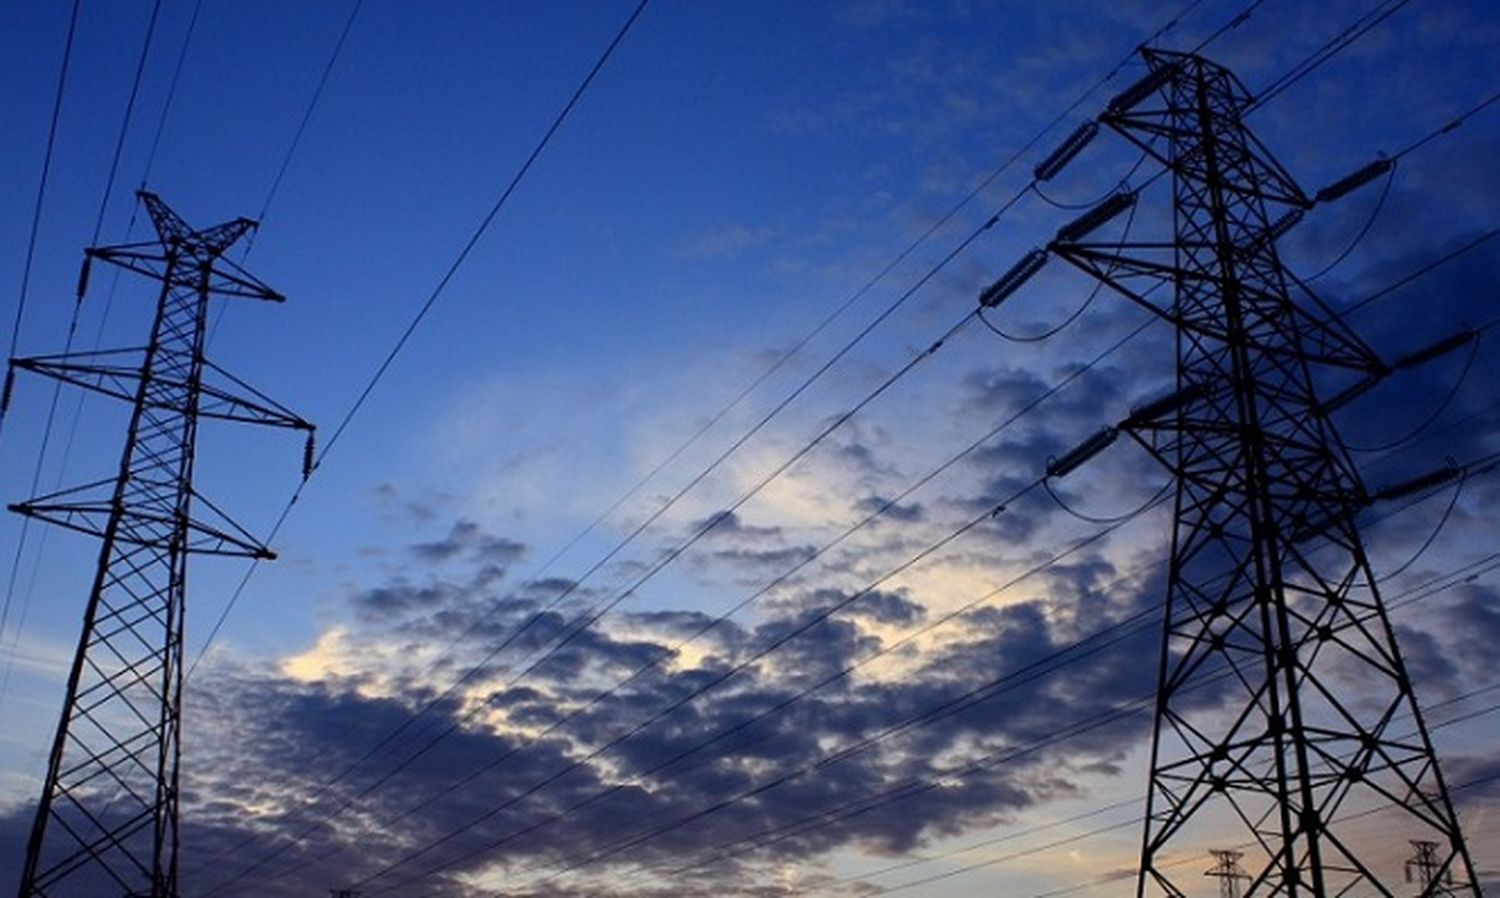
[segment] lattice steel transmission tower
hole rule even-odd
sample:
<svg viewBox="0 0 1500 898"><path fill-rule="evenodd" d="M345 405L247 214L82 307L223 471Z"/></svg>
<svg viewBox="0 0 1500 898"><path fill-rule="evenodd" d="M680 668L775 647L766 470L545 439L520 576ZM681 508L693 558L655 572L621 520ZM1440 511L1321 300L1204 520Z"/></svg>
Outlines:
<svg viewBox="0 0 1500 898"><path fill-rule="evenodd" d="M1196 55L1143 50L1149 74L1115 98L1098 120L1161 162L1173 176L1174 234L1164 241L1089 242L1096 228L1134 203L1134 194L1120 193L1060 231L1050 250L1176 326L1178 399L1160 420L1144 414L1127 431L1166 466L1176 479L1175 524L1138 895L1190 895L1189 874L1164 858L1198 853L1210 840L1245 850L1246 896L1394 895L1401 891L1401 862L1361 830L1357 815L1380 808L1399 818L1405 836L1437 843L1433 883L1452 875L1454 894L1478 895L1475 873L1354 517L1370 501L1314 383L1387 374L1381 359L1281 266L1274 239L1312 203L1241 120L1252 98L1230 71ZM1176 289L1171 306L1156 305L1150 292L1161 285Z"/></svg>
<svg viewBox="0 0 1500 898"><path fill-rule="evenodd" d="M1411 840L1414 853L1405 863L1407 881L1418 884L1421 890L1419 895L1444 896L1454 896L1452 870L1443 871L1440 859L1440 844L1430 840Z"/></svg>
<svg viewBox="0 0 1500 898"><path fill-rule="evenodd" d="M284 298L222 255L256 225L244 218L203 230L194 230L152 193L141 198L157 231L158 241L87 249L79 290L81 299L93 261L110 263L161 282L150 338L141 348L14 359L12 366L133 403L118 476L13 505L17 512L100 538L102 544L20 881L20 897L89 898L99 895L175 898L178 894L178 816L184 621L188 556L194 553L269 559L275 555L194 491L195 444L199 419L218 419L304 430L311 441L312 425L204 359L211 296L279 301Z"/></svg>
<svg viewBox="0 0 1500 898"><path fill-rule="evenodd" d="M1239 863L1244 854L1240 850L1214 849L1209 852L1214 857L1215 865L1203 874L1219 880L1219 890L1220 898L1241 898L1240 883L1250 878Z"/></svg>

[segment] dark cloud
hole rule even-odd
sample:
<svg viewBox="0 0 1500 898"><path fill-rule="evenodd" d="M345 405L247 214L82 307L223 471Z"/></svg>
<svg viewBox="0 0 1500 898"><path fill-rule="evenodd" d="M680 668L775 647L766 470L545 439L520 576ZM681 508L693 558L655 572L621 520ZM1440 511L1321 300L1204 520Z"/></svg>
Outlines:
<svg viewBox="0 0 1500 898"><path fill-rule="evenodd" d="M691 532L705 531L705 538L713 540L744 539L767 539L780 537L784 531L779 527L767 527L748 524L736 511L722 511L688 525Z"/></svg>
<svg viewBox="0 0 1500 898"><path fill-rule="evenodd" d="M379 619L405 616L429 610L437 611L450 598L453 591L452 587L441 585L418 587L405 584L393 584L370 589L353 596L351 601L363 616Z"/></svg>
<svg viewBox="0 0 1500 898"><path fill-rule="evenodd" d="M863 597L851 609L850 614L856 617L865 618L887 625L909 628L921 622L926 616L926 609L921 605L897 593L884 591L874 591Z"/></svg>
<svg viewBox="0 0 1500 898"><path fill-rule="evenodd" d="M460 558L502 567L514 563L524 557L526 550L525 545L512 540L487 533L478 523L466 520L459 520L453 524L448 534L440 540L415 544L410 547L412 554L420 560L436 564Z"/></svg>
<svg viewBox="0 0 1500 898"><path fill-rule="evenodd" d="M420 881L420 893L468 897L479 873L509 871L512 894L601 896L632 895L786 894L773 877L790 864L817 882L819 862L836 850L899 855L944 837L981 830L1086 792L1086 782L1122 772L1127 751L1149 738L1149 713L1110 718L1153 690L1159 626L1142 626L1106 650L1048 676L1058 653L1089 633L1151 607L1166 593L1159 548L1122 559L1099 550L1074 555L1021 587L1004 607L981 606L953 621L941 646L896 655L906 668L898 678L845 675L888 645L863 625L872 622L907 633L929 621L940 596L874 590L825 621L821 613L851 597L848 592L809 588L765 607L754 623L721 623L667 670L651 670L680 640L702 632L714 618L683 610L618 613L599 626L577 631L583 608L543 610L571 581L522 584L516 594L497 598L483 574L417 586L395 578L352 597L365 625L351 638L419 647L473 630L479 636L436 671L438 682L451 682L500 641L511 645L476 669L465 697L442 696L416 668L307 683L262 670L223 666L194 682L186 805L187 887L196 893L275 852L265 869L246 877L267 898L325 892L331 882L350 885L461 827L467 831L372 884L409 892L402 879L445 865ZM1500 626L1494 590L1473 585L1417 624L1403 623L1402 639L1420 689L1450 694L1494 671ZM459 521L437 555L468 558L487 540ZM1018 509L1032 525L999 531L1021 554L1044 556L1024 543L1050 512L1029 505ZM671 877L628 879L644 868L662 871L713 858L718 846L764 845ZM739 552L735 539L777 539L782 533L727 519L723 551ZM580 871L544 886L540 872L593 859ZM1454 776L1482 776L1487 759L1458 759ZM1209 689L1192 696L1197 707L1212 708L1226 693ZM568 646L534 668L531 663L566 634ZM1007 467L1009 448L976 464ZM0 821L0 832L25 823L19 811ZM731 675L731 671L784 641L774 653Z"/></svg>
<svg viewBox="0 0 1500 898"><path fill-rule="evenodd" d="M904 524L921 523L926 520L926 508L919 502L901 503L879 495L874 495L865 498L856 503L855 510L863 516L872 515L878 513L882 519Z"/></svg>
<svg viewBox="0 0 1500 898"><path fill-rule="evenodd" d="M520 683L507 669L566 629L565 617L554 614L471 681L485 686L467 697L440 696L417 677L358 677L309 683L246 667L220 666L194 682L186 803L187 887L198 892L275 851L274 859L247 879L270 898L326 891L331 876L348 885L459 826L473 828L376 884L388 885L452 860L452 868L423 879L424 893L467 896L468 877L497 863L514 872L520 894L536 869L609 851L640 831L661 828L660 836L590 866L593 873L699 860L709 848L747 838L776 839L764 849L716 864L718 882L743 882L736 894L754 894L760 873L842 848L898 854L934 838L983 827L1077 789L1068 771L1105 770L1117 761L1119 740L1099 738L1018 753L1010 747L1040 740L1063 723L1098 713L1143 685L1141 666L1122 662L1103 671L1084 689L1058 689L1037 681L962 697L990 680L1044 657L1072 636L1031 602L974 614L962 622L963 641L927 655L905 655L915 669L896 680L844 676L883 645L857 623L865 619L908 631L926 619L920 597L883 591L860 597L845 614L819 621L820 612L848 596L824 590L752 626L720 624L695 662L631 677L711 620L691 612L641 612L583 632ZM351 638L381 640L423 629L442 631L444 611L470 617L479 597L459 586L418 589L394 584L361 595L371 623ZM512 598L493 609L495 633L538 615L532 602ZM1058 582L1094 588L1109 574L1099 561L1056 572ZM585 875L562 880L569 895L616 894ZM1103 621L1136 602L1119 595L1105 597L1097 617ZM941 726L910 726L944 702L950 706ZM673 880L673 894L693 894L698 873ZM775 645L781 648L732 677L727 672ZM630 894L668 888L647 877ZM742 795L730 810L705 813L729 796ZM596 746L618 742L596 760L587 759ZM234 849L252 832L261 836L250 849ZM891 812L853 813L864 802ZM547 818L576 806L561 826ZM430 702L431 710L411 724L412 711ZM325 819L347 801L350 811Z"/></svg>
<svg viewBox="0 0 1500 898"><path fill-rule="evenodd" d="M759 586L816 555L816 547L803 544L789 544L786 528L749 524L737 512L723 511L689 524L688 534L703 534L689 558L690 562L698 572L731 572L736 583L747 586Z"/></svg>

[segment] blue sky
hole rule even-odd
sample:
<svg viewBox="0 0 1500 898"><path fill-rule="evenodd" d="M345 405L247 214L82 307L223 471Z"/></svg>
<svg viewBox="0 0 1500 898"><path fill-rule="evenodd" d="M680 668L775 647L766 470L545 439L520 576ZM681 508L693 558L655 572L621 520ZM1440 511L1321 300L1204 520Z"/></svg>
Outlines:
<svg viewBox="0 0 1500 898"><path fill-rule="evenodd" d="M577 578L1027 183L1029 165L1143 68L1122 70L687 451L547 570L552 555L1170 17L1155 3L652 3L302 495L190 686L186 880L192 894L215 894L230 870L194 866L256 831L244 864L279 851L264 894L307 894L372 874L542 777L584 756L702 678L752 652L830 597L853 592L950 530L1056 455L1159 388L1171 374L1171 336L1159 326L697 645L668 671L427 808L404 814L785 571L1141 322L1119 297L1105 294L1057 338L1017 345L970 327L620 606L552 667L503 690L501 664L524 665L524 640L423 719L463 720L462 732L328 824L336 800L305 808L298 799L442 690L571 578ZM884 649L1094 530L1044 501L1023 503L660 728L366 889L454 861L421 881L433 894L862 894L1128 819L1121 810L928 865L873 874L912 853L945 853L1139 795L1144 718L672 882L659 879L662 859L707 857L722 843L905 778L939 774L1150 689L1148 633L1119 653L562 879L546 882L549 866L688 814L1120 617L1161 595L1158 567L1170 520L1150 514L816 697L757 748L465 861L455 860L643 769L748 711ZM210 353L225 366L325 428L337 422L633 3L364 3L245 264L289 297L285 306L236 307L225 312ZM257 214L351 8L347 3L204 4L146 182L195 225ZM1487 2L1415 1L1257 112L1249 124L1307 191L1400 149L1500 88L1500 20ZM1028 195L641 538L577 589L563 612L607 601L973 307L975 292L1074 214ZM81 249L90 240L151 5L84 4L20 336L23 355L62 347ZM1403 159L1367 235L1316 286L1334 305L1348 305L1500 223L1500 106ZM6 834L29 818L92 563L94 546L31 529L0 651L6 673L0 772ZM69 5L8 3L1 11L4 320L11 320L39 176ZM1393 613L1431 705L1492 685L1500 631L1493 572ZM1494 243L1472 251L1350 318L1390 356L1497 315ZM200 487L253 531L264 534L297 482L299 443L285 435L206 429L200 449ZM1491 339L1437 420L1396 452L1355 454L1375 485L1499 449L1494 378L1500 374ZM1254 89L1314 51L1370 5L1269 0L1207 50ZM1096 878L1134 862L1132 827L910 889L912 895L1031 894ZM103 242L123 242L194 4L165 0L114 189L104 211ZM1356 403L1338 419L1351 445L1382 445L1418 424L1463 373L1451 357ZM1500 544L1496 480L1476 479L1429 550L1390 585L1397 594L1485 557ZM121 410L90 399L62 468L76 398L67 394L41 483L64 485L110 474L118 456ZM1281 247L1288 264L1304 275L1334 261L1371 219L1381 186L1312 213ZM30 488L50 388L24 379L0 437L0 489L9 503ZM97 275L81 315L80 344L133 345L144 331L152 295ZM1105 515L1139 506L1162 475L1122 443L1073 487L1083 510ZM1004 324L1036 333L1084 301L1089 285L1054 265L1004 310ZM1058 203L1086 203L1113 187L1138 158L1119 138L1102 139L1049 188ZM1443 515L1446 494L1373 525L1376 571L1391 571L1420 547ZM204 559L193 568L188 644L195 654L244 568ZM1494 769L1493 714L1437 730L1454 781ZM1200 2L1164 35L1173 49L1193 45L1230 19L1241 2ZM1500 866L1495 793L1465 799L1478 862ZM1493 691L1433 713L1439 721L1492 703ZM0 519L6 577L21 524ZM380 763L333 790L344 798L380 776ZM1164 227L1166 209L1143 206L1143 227ZM0 848L0 875L10 877L17 848ZM293 847L285 839L316 822L316 836Z"/></svg>

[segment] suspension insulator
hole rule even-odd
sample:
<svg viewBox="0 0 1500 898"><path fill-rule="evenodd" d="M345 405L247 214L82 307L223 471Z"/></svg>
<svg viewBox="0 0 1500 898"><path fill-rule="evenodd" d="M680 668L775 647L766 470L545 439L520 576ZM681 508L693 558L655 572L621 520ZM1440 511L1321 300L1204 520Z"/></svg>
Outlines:
<svg viewBox="0 0 1500 898"><path fill-rule="evenodd" d="M1382 158L1367 165L1347 176L1319 190L1314 199L1319 203L1334 201L1352 192L1391 170L1396 162L1389 158Z"/></svg>
<svg viewBox="0 0 1500 898"><path fill-rule="evenodd" d="M1097 135L1099 128L1097 121L1090 120L1077 128L1053 152L1038 163L1034 170L1035 181L1043 182L1048 181L1057 174L1080 153Z"/></svg>
<svg viewBox="0 0 1500 898"><path fill-rule="evenodd" d="M1305 214L1303 209L1293 208L1273 222L1267 230L1265 240L1274 241L1278 240L1303 220Z"/></svg>
<svg viewBox="0 0 1500 898"><path fill-rule="evenodd" d="M1346 405L1369 391L1381 381L1382 377L1372 374L1356 382L1321 404L1320 408L1323 414L1328 414Z"/></svg>
<svg viewBox="0 0 1500 898"><path fill-rule="evenodd" d="M1101 227L1133 206L1136 201L1136 195L1133 191L1114 194L1057 231L1055 241L1061 243L1074 243Z"/></svg>
<svg viewBox="0 0 1500 898"><path fill-rule="evenodd" d="M1044 266L1048 258L1047 250L1038 248L1032 250L1004 274L981 292L979 298L980 305L985 308L994 308L1015 292Z"/></svg>
<svg viewBox="0 0 1500 898"><path fill-rule="evenodd" d="M1473 342L1479 338L1479 332L1472 329L1465 329L1423 348L1396 359L1392 364L1393 369L1404 370L1419 366Z"/></svg>
<svg viewBox="0 0 1500 898"><path fill-rule="evenodd" d="M1118 430L1112 427L1108 427L1093 435L1071 451L1058 458L1049 460L1046 470L1047 477L1064 477L1113 444L1118 436Z"/></svg>
<svg viewBox="0 0 1500 898"><path fill-rule="evenodd" d="M304 481L310 477L315 467L315 431L309 430L304 447L302 470L302 476Z"/></svg>
<svg viewBox="0 0 1500 898"><path fill-rule="evenodd" d="M85 296L89 283L93 256L86 252L81 267L77 286L76 297L77 301L81 302Z"/></svg>
<svg viewBox="0 0 1500 898"><path fill-rule="evenodd" d="M1293 208L1272 223L1264 230L1253 236L1246 247L1249 252L1257 252L1278 239L1298 224L1304 216L1303 209Z"/></svg>
<svg viewBox="0 0 1500 898"><path fill-rule="evenodd" d="M0 391L0 415L8 410L11 402L15 379L15 367L8 367L5 378L3 387L3 391Z"/></svg>
<svg viewBox="0 0 1500 898"><path fill-rule="evenodd" d="M1111 114L1121 114L1128 111L1165 85L1178 73L1178 63L1171 63L1155 69L1113 98L1107 105L1107 111Z"/></svg>
<svg viewBox="0 0 1500 898"><path fill-rule="evenodd" d="M1189 403L1202 395L1205 391L1201 384L1194 384L1136 407L1132 409L1129 415L1119 425L1120 429L1130 429L1158 421L1176 412Z"/></svg>
<svg viewBox="0 0 1500 898"><path fill-rule="evenodd" d="M1450 464L1442 468L1424 475L1382 489L1371 495L1374 501L1388 501L1441 486L1460 478L1463 474L1463 470L1455 465Z"/></svg>

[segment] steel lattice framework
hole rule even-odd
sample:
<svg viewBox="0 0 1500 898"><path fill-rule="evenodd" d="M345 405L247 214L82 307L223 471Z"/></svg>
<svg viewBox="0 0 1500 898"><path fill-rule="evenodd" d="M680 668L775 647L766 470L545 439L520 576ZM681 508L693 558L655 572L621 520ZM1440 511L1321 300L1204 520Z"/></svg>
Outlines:
<svg viewBox="0 0 1500 898"><path fill-rule="evenodd" d="M144 348L13 359L13 369L27 370L133 403L118 476L13 505L12 510L100 538L102 545L19 887L20 898L116 895L174 898L178 893L178 812L184 621L187 557L193 553L271 559L274 554L194 492L194 447L200 418L221 419L305 430L311 438L312 425L211 364L203 357L211 296L279 301L283 298L222 255L255 224L243 218L204 230L192 229L154 194L140 194L159 237L158 241L88 249L79 296L93 261L111 263L161 282L151 335ZM195 504L208 509L209 517L194 517Z"/></svg>
<svg viewBox="0 0 1500 898"><path fill-rule="evenodd" d="M1170 414L1125 428L1176 477L1176 504L1169 586L1138 895L1190 895L1200 877L1164 860L1201 852L1209 839L1244 847L1245 896L1404 895L1400 857L1365 837L1353 817L1392 805L1407 837L1437 843L1431 881L1421 894L1479 894L1474 870L1354 518L1370 500L1315 389L1315 381L1386 373L1379 357L1284 270L1273 238L1311 202L1241 121L1252 98L1231 72L1198 56L1143 50L1150 74L1113 100L1100 121L1163 163L1173 176L1174 238L1158 242L1087 242L1094 225L1135 198L1125 193L1060 233L1051 251L1175 324L1179 401ZM1175 288L1175 303L1162 308L1149 295L1165 281Z"/></svg>

